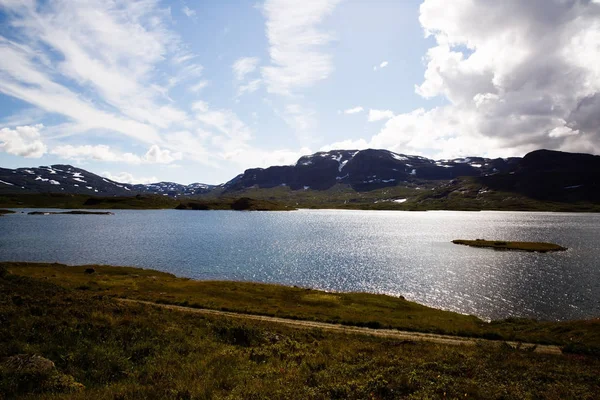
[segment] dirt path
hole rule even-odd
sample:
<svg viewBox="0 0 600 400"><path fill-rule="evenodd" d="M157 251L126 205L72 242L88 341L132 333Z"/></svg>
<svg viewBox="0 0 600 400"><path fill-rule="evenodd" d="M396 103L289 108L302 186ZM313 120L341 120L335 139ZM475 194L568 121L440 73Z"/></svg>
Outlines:
<svg viewBox="0 0 600 400"><path fill-rule="evenodd" d="M353 334L375 336L410 341L422 341L440 344L451 345L462 345L473 346L479 343L482 343L494 346L499 346L505 343L515 348L519 346L522 349L533 349L537 353L561 355L562 351L558 346L552 345L543 345L528 343L507 342L447 335L403 331L388 329L375 329L360 327L355 327L322 322L309 321L305 320L296 320L274 317L196 308L154 303L149 301L126 299L116 299L122 302L143 304L180 311L209 315L226 316L226 317L268 322L282 324L291 327L309 329L318 329L349 334Z"/></svg>

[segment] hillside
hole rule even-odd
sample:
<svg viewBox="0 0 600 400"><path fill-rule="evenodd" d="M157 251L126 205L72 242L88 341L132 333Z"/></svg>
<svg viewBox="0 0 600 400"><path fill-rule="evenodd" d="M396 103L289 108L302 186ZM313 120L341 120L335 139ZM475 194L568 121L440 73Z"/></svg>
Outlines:
<svg viewBox="0 0 600 400"><path fill-rule="evenodd" d="M432 309L387 296L358 294L333 294L297 288L234 282L195 282L152 270L95 266L68 267L55 264L4 264L0 268L0 391L6 398L93 399L299 398L328 399L463 398L596 398L600 385L600 363L595 353L598 332L597 321L543 323L521 320L500 321L496 324L487 324L474 318ZM479 326L491 332L495 330L544 342L570 343L563 347L564 355L545 354L501 344L494 347L484 341L474 346L460 346L329 331L321 329L299 329L267 321L247 320L218 315L205 315L143 304L119 301L113 297L117 294L126 297L146 297L163 296L173 303L187 299L217 308L236 307L287 313L318 320L336 315L367 318L371 325L385 326L390 321L399 321L429 330Z"/></svg>
<svg viewBox="0 0 600 400"><path fill-rule="evenodd" d="M65 203L89 206L102 203L112 203L108 208L119 208L119 204L127 204L126 200L110 200L113 196L125 199L138 195L159 195L168 198L177 198L180 202L221 203L245 197L260 201L276 202L287 208L329 208L427 210L445 209L456 210L600 211L600 156L544 150L533 151L522 158L500 158L494 159L471 157L448 160L434 160L419 156L399 154L384 150L339 150L303 156L293 165L249 169L222 185L192 184L188 185L166 182L143 185L132 185L115 182L81 169L66 165L32 168L0 169L0 206L7 207L25 205L65 207ZM61 202L54 205L48 194L89 196L81 202ZM165 202L152 200L153 208L172 208ZM148 201L137 201L125 208L144 208ZM33 201L32 195L43 195L47 201ZM167 206L155 207L162 202ZM93 200L98 196L105 200Z"/></svg>

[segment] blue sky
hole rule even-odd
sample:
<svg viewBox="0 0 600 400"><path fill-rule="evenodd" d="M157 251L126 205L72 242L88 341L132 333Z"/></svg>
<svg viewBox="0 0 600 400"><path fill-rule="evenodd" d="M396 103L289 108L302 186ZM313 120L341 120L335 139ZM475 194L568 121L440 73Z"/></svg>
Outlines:
<svg viewBox="0 0 600 400"><path fill-rule="evenodd" d="M438 158L472 155L495 157L521 155L538 148L598 153L600 114L600 5L597 1L513 0L497 3L481 0L458 0L451 3L440 0L282 0L244 1L0 0L0 166L8 168L67 163L125 182L165 181L223 183L247 168L294 163L301 155L334 148L357 149L372 147Z"/></svg>

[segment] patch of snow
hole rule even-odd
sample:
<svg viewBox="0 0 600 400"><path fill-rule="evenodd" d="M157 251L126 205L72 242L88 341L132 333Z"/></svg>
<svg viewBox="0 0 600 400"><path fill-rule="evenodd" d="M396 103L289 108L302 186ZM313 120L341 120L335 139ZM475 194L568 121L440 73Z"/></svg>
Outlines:
<svg viewBox="0 0 600 400"><path fill-rule="evenodd" d="M349 175L349 174L344 175L346 176L340 177L341 176L336 177L336 180L342 180L350 176Z"/></svg>
<svg viewBox="0 0 600 400"><path fill-rule="evenodd" d="M50 180L48 179L40 177L42 176L37 176L35 180L37 181L39 180L43 182L46 182Z"/></svg>
<svg viewBox="0 0 600 400"><path fill-rule="evenodd" d="M405 164L406 166L411 168L414 166L411 164Z"/></svg>
<svg viewBox="0 0 600 400"><path fill-rule="evenodd" d="M441 167L446 168L452 168L455 166L449 165L444 165Z"/></svg>
<svg viewBox="0 0 600 400"><path fill-rule="evenodd" d="M407 199L396 199L394 200L393 201L393 202L398 203L403 203L407 201Z"/></svg>
<svg viewBox="0 0 600 400"><path fill-rule="evenodd" d="M411 175L415 176L416 174L416 169L412 169L412 170L410 174Z"/></svg>
<svg viewBox="0 0 600 400"><path fill-rule="evenodd" d="M310 189L310 186L304 186L304 190L306 190Z"/></svg>
<svg viewBox="0 0 600 400"><path fill-rule="evenodd" d="M394 153L390 152L390 155L395 159L401 161L407 161L408 159L407 157Z"/></svg>
<svg viewBox="0 0 600 400"><path fill-rule="evenodd" d="M127 187L124 187L125 190L129 191L132 190Z"/></svg>
<svg viewBox="0 0 600 400"><path fill-rule="evenodd" d="M36 174L34 172L28 169L26 169L23 171L29 174Z"/></svg>
<svg viewBox="0 0 600 400"><path fill-rule="evenodd" d="M475 168L481 168L482 166L482 164L471 163L470 165Z"/></svg>
<svg viewBox="0 0 600 400"><path fill-rule="evenodd" d="M382 180L383 183L388 183L393 182L396 180L394 179L389 179L387 180Z"/></svg>
<svg viewBox="0 0 600 400"><path fill-rule="evenodd" d="M14 186L14 184L0 180L0 183L7 185Z"/></svg>
<svg viewBox="0 0 600 400"><path fill-rule="evenodd" d="M585 186L583 185L577 185L573 186L569 186L563 188L565 189L574 189L579 188Z"/></svg>
<svg viewBox="0 0 600 400"><path fill-rule="evenodd" d="M99 191L97 189L93 189L95 190L93 191L97 193Z"/></svg>
<svg viewBox="0 0 600 400"><path fill-rule="evenodd" d="M53 185L60 185L60 184L59 182L54 180L50 180L49 183Z"/></svg>
<svg viewBox="0 0 600 400"><path fill-rule="evenodd" d="M342 170L348 162L350 160L344 160L346 161L342 161L339 166L339 172L343 171Z"/></svg>
<svg viewBox="0 0 600 400"><path fill-rule="evenodd" d="M90 186L86 186L87 189L91 190L94 188Z"/></svg>
<svg viewBox="0 0 600 400"><path fill-rule="evenodd" d="M76 172L72 174L74 178L83 178L83 175L80 173L78 172Z"/></svg>
<svg viewBox="0 0 600 400"><path fill-rule="evenodd" d="M78 177L73 177L72 179L79 182L84 183L88 183L85 180L81 179Z"/></svg>
<svg viewBox="0 0 600 400"><path fill-rule="evenodd" d="M109 181L103 178L102 180L107 183L111 183Z"/></svg>
<svg viewBox="0 0 600 400"><path fill-rule="evenodd" d="M75 187L79 187L79 185L78 184L74 184Z"/></svg>

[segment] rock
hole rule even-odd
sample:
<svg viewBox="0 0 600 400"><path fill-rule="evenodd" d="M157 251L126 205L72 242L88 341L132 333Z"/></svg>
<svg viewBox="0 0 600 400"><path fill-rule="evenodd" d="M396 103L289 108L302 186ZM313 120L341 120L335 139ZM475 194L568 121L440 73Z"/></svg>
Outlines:
<svg viewBox="0 0 600 400"><path fill-rule="evenodd" d="M6 386L13 395L28 393L59 392L63 392L71 393L83 390L85 386L75 380L72 376L64 374L57 370L54 362L46 358L37 355L19 354L7 358L0 362L0 369L5 380Z"/></svg>
<svg viewBox="0 0 600 400"><path fill-rule="evenodd" d="M88 268L86 269L85 269L84 273L87 274L94 274L96 272L94 268Z"/></svg>
<svg viewBox="0 0 600 400"><path fill-rule="evenodd" d="M36 355L19 354L6 358L2 364L2 366L14 372L46 374L55 369L55 364L50 360L40 356Z"/></svg>

